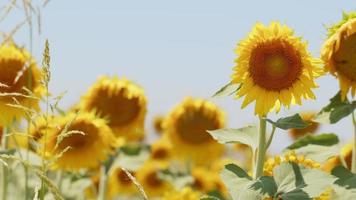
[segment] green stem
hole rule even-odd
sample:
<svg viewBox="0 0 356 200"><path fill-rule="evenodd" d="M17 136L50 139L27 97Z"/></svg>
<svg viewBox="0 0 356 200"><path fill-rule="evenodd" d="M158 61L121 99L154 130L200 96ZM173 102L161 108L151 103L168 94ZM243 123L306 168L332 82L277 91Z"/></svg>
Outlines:
<svg viewBox="0 0 356 200"><path fill-rule="evenodd" d="M259 142L257 160L256 171L255 176L255 180L263 175L263 170L265 157L266 147L266 120L264 116L263 116L258 120L260 120L259 127Z"/></svg>
<svg viewBox="0 0 356 200"><path fill-rule="evenodd" d="M3 163L2 168L2 176L3 174L2 183L2 200L6 200L7 198L7 197L8 179L8 168ZM8 144L7 137L7 129L5 126L3 129L1 145L3 150L6 151L7 149L7 142Z"/></svg>
<svg viewBox="0 0 356 200"><path fill-rule="evenodd" d="M356 122L354 112L352 114L353 125L354 127L354 139L353 144L352 159L352 164L351 171L352 173L356 173Z"/></svg>
<svg viewBox="0 0 356 200"><path fill-rule="evenodd" d="M267 150L268 149L272 142L272 138L273 139L276 128L273 124L272 132L271 135L270 135L267 143L265 149L265 154Z"/></svg>
<svg viewBox="0 0 356 200"><path fill-rule="evenodd" d="M106 198L106 192L107 180L107 176L105 166L103 165L100 170L102 171L100 171L101 177L100 175L99 189L98 200L105 200Z"/></svg>

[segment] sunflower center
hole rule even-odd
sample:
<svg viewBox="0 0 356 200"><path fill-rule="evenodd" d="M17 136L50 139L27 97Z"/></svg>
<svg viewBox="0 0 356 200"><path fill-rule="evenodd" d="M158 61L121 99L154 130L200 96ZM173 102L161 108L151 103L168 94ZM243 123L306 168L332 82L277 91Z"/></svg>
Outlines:
<svg viewBox="0 0 356 200"><path fill-rule="evenodd" d="M98 130L93 124L84 121L80 121L76 122L72 122L74 123L68 128L68 131L80 131L86 134L84 135L77 133L73 133L73 134L66 137L61 141L59 145L59 149L62 150L68 147L69 147L73 148L69 151L79 151L84 148L93 144L98 138Z"/></svg>
<svg viewBox="0 0 356 200"><path fill-rule="evenodd" d="M90 109L93 109L98 111L100 115L104 117L108 117L109 123L110 126L119 127L125 126L125 125L129 124L135 120L140 113L141 109L138 98L129 98L125 96L126 90L121 90L116 93L112 94L108 89L100 89L97 95L91 102L89 106Z"/></svg>
<svg viewBox="0 0 356 200"><path fill-rule="evenodd" d="M132 183L131 179L128 176L125 171L121 170L117 173L117 177L120 183L124 185L131 185ZM134 175L131 171L130 173L133 175Z"/></svg>
<svg viewBox="0 0 356 200"><path fill-rule="evenodd" d="M356 81L356 33L353 34L346 38L341 40L340 46L338 50L336 52L334 56L334 61L337 71L341 73L345 76L352 81Z"/></svg>
<svg viewBox="0 0 356 200"><path fill-rule="evenodd" d="M157 159L164 159L168 157L169 155L168 150L164 148L159 148L157 149L152 151L152 158Z"/></svg>
<svg viewBox="0 0 356 200"><path fill-rule="evenodd" d="M158 187L162 185L163 183L163 181L159 179L158 175L156 171L152 171L154 172L150 172L147 176L146 178L147 184L151 186L152 187Z"/></svg>
<svg viewBox="0 0 356 200"><path fill-rule="evenodd" d="M252 51L251 56L249 62L249 71L252 78L255 84L267 90L278 91L291 87L299 77L302 71L302 65L300 55L288 42L278 39L258 44Z"/></svg>
<svg viewBox="0 0 356 200"><path fill-rule="evenodd" d="M189 143L194 144L198 144L213 141L213 139L207 131L208 130L214 130L218 128L219 128L218 122L212 117L209 117L205 115L201 112L192 112L194 113L190 113L185 116L178 119L177 126L177 131L181 139Z"/></svg>
<svg viewBox="0 0 356 200"><path fill-rule="evenodd" d="M32 90L33 86L33 84L29 87L30 71L28 67L26 70L24 70L25 64L23 61L15 59L10 59L8 60L4 60L0 62L0 72L1 70L0 77L0 93L25 93L25 89L24 91L23 88L28 88L26 89ZM33 77L32 75L32 79L33 81Z"/></svg>

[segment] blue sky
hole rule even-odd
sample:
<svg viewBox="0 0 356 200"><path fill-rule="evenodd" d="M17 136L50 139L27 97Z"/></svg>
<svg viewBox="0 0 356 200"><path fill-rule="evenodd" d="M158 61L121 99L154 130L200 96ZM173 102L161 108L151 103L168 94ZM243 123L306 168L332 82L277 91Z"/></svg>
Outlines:
<svg viewBox="0 0 356 200"><path fill-rule="evenodd" d="M277 20L295 29L296 34L309 41L309 48L314 56L319 56L319 50L326 33L325 26L340 20L343 11L355 10L355 4L351 0L347 1L315 0L311 1L303 0L276 0L262 1L252 0L246 1L228 0L224 1L202 0L181 0L177 1L161 0L132 0L128 1L118 0L105 1L83 0L51 0L42 13L42 33L34 35L33 50L35 57L40 60L45 38L50 39L53 78L51 89L55 94L67 90L68 92L62 102L63 107L67 107L78 101L80 96L97 79L98 75L111 75L124 76L135 81L143 87L149 99L147 129L150 130L151 117L157 114L164 114L187 95L208 98L218 89L229 81L235 57L233 50L238 42L246 36L254 24L259 21L266 24L273 20ZM212 99L227 112L229 127L237 128L256 121L252 106L240 111L241 102L227 97L222 99ZM335 78L328 76L317 80L321 87L315 91L318 97L317 101L306 101L302 108L298 106L288 111L283 111L280 115L290 114L304 110L319 110L338 89L338 84ZM347 140L352 134L351 119L344 119L339 125L324 126L321 132L337 132L343 141ZM20 11L14 11L0 26L1 30L9 30L22 20L24 16ZM287 135L281 132L276 135L273 151L277 151L289 144ZM28 45L28 29L24 26L15 36L15 41L20 44Z"/></svg>

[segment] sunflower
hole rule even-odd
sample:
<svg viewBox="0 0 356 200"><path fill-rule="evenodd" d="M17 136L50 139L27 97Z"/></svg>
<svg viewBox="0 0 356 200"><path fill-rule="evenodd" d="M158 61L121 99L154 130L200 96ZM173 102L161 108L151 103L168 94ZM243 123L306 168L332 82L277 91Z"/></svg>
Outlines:
<svg viewBox="0 0 356 200"><path fill-rule="evenodd" d="M50 158L56 158L54 165L55 168L60 168L70 170L78 170L82 168L94 168L98 166L100 162L105 161L110 153L112 148L115 144L115 138L111 130L107 125L105 119L97 118L94 113L79 113L81 114L68 113L67 115L56 119L57 127L49 130L47 137L42 137L41 142L44 143L44 148L46 155Z"/></svg>
<svg viewBox="0 0 356 200"><path fill-rule="evenodd" d="M191 171L191 176L193 177L193 181L192 188L193 188L204 193L206 193L215 189L215 183L213 179L214 176L213 175L207 168L197 166L199 167L193 167Z"/></svg>
<svg viewBox="0 0 356 200"><path fill-rule="evenodd" d="M164 130L166 134L173 146L173 150L174 156L185 161L191 161L196 164L201 165L210 164L217 159L220 158L224 150L224 146L216 142L206 130L213 130L223 128L225 123L224 113L215 105L211 102L201 99L195 99L188 97L183 100L179 105L175 107L167 117L164 124Z"/></svg>
<svg viewBox="0 0 356 200"><path fill-rule="evenodd" d="M149 198L160 197L163 195L165 191L170 190L174 187L171 184L165 180L161 179L159 176L159 171L165 169L161 167L161 166L154 162L147 162L137 171L136 176L138 181L142 186L144 190L147 194Z"/></svg>
<svg viewBox="0 0 356 200"><path fill-rule="evenodd" d="M45 91L43 85L41 85L42 75L35 62L29 53L24 49L16 46L12 43L10 44L4 44L0 46L0 112L1 112L0 119L0 124L4 125L8 125L14 121L12 120L19 120L26 115L26 111L29 109L39 111L39 102L41 97Z"/></svg>
<svg viewBox="0 0 356 200"><path fill-rule="evenodd" d="M153 125L154 129L157 134L161 134L163 131L163 126L164 116L156 116L153 121Z"/></svg>
<svg viewBox="0 0 356 200"><path fill-rule="evenodd" d="M299 165L310 168L320 168L321 166L319 163L314 161L310 159L307 159L302 155L297 156L295 152L293 151L289 151L291 152L287 152L284 156L275 156L273 160L273 158L268 159L265 163L264 168L264 174L268 176L273 176L273 172L274 168L282 163L293 162Z"/></svg>
<svg viewBox="0 0 356 200"><path fill-rule="evenodd" d="M348 14L344 14L344 17L342 21L329 28L328 38L324 43L321 52L321 57L325 64L325 70L329 72L338 78L341 92L342 99L345 99L350 88L352 96L356 95L355 94L356 88L356 59L355 55L356 51L356 12L352 12Z"/></svg>
<svg viewBox="0 0 356 200"><path fill-rule="evenodd" d="M106 76L103 76L96 82L82 98L80 104L81 109L85 111L95 111L97 115L108 120L108 123L116 136L122 136L129 141L133 141L142 140L144 136L144 123L146 112L146 104L147 104L143 89L127 79L119 79L116 77L111 78Z"/></svg>
<svg viewBox="0 0 356 200"><path fill-rule="evenodd" d="M179 191L175 190L168 191L164 193L162 200L199 200L201 195L200 194L199 192L195 191L191 188L190 187L186 187Z"/></svg>
<svg viewBox="0 0 356 200"><path fill-rule="evenodd" d="M321 75L322 71L317 65L317 61L313 59L308 51L306 42L302 42L300 38L295 36L290 28L277 22L273 22L267 27L260 23L257 23L247 38L241 41L235 51L238 56L232 77L232 83L241 84L240 88L236 94L236 98L246 96L242 104L242 109L252 102L256 100L255 114L264 116L274 108L278 112L282 104L289 109L291 104L297 104L301 105L302 99L316 99L311 89L317 87L314 78Z"/></svg>
<svg viewBox="0 0 356 200"><path fill-rule="evenodd" d="M289 130L289 135L295 140L308 134L314 134L319 128L320 124L317 122L313 121L313 119L316 115L316 113L312 112L304 112L306 113L301 113L301 117L303 120L309 124L306 128L300 129L294 129L294 128Z"/></svg>
<svg viewBox="0 0 356 200"><path fill-rule="evenodd" d="M38 141L42 138L42 136L52 129L54 129L56 124L55 121L55 117L52 115L48 116L41 116L35 119L33 123L30 125L29 134L32 139L33 137L33 140ZM47 121L46 119L47 117Z"/></svg>
<svg viewBox="0 0 356 200"><path fill-rule="evenodd" d="M137 190L136 187L130 178L127 174L122 168L118 167L111 170L111 171L108 178L108 193L111 198L118 196L131 196L137 194ZM134 176L135 176L135 172L131 171L129 173Z"/></svg>
<svg viewBox="0 0 356 200"><path fill-rule="evenodd" d="M151 150L150 161L156 162L162 165L163 166L168 167L169 163L172 158L172 151L173 149L171 144L167 138L166 137L162 137L162 138L155 142L151 145Z"/></svg>
<svg viewBox="0 0 356 200"><path fill-rule="evenodd" d="M330 171L337 166L342 164L341 158L339 157L343 156L342 157L345 161L348 168L349 169L351 169L352 161L353 144L346 144L341 150L341 155L336 157L334 157L328 160L328 161L324 166L324 170L329 171Z"/></svg>

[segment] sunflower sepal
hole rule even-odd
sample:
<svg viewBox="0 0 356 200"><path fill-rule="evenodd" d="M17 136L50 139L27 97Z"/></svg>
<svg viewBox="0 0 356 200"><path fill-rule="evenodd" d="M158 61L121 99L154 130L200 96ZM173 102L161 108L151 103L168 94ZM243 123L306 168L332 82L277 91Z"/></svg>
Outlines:
<svg viewBox="0 0 356 200"><path fill-rule="evenodd" d="M292 144L287 147L288 150L292 150L301 148L311 144L325 146L331 146L335 145L339 143L339 139L337 135L333 133L322 133L324 134L315 135L311 135L309 134L298 139Z"/></svg>
<svg viewBox="0 0 356 200"><path fill-rule="evenodd" d="M278 119L277 121L274 121L270 119L267 119L265 120L274 126L281 129L285 130L293 128L296 129L302 129L307 127L308 125L309 124L305 122L298 113L291 116L286 117Z"/></svg>
<svg viewBox="0 0 356 200"><path fill-rule="evenodd" d="M230 96L234 94L241 88L242 84L230 82L229 83L225 85L220 89L216 92L215 93L212 97L221 97Z"/></svg>
<svg viewBox="0 0 356 200"><path fill-rule="evenodd" d="M335 96L331 98L329 104L324 107L318 114L315 118L314 121L321 123L328 124L334 124L353 113L353 112L356 108L356 101L349 101L347 98L343 100L341 94L341 92L338 92Z"/></svg>
<svg viewBox="0 0 356 200"><path fill-rule="evenodd" d="M335 182L335 184L346 188L347 189L356 189L356 174L355 174L351 172L343 166L339 165L341 166L336 166L331 172L331 174L338 178L337 179Z"/></svg>

